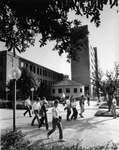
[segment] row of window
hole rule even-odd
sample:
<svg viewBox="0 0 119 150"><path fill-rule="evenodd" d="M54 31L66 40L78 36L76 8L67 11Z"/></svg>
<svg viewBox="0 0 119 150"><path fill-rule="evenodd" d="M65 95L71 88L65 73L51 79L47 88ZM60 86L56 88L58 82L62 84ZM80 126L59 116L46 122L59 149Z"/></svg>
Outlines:
<svg viewBox="0 0 119 150"><path fill-rule="evenodd" d="M41 75L55 79L59 79L60 78L58 73L52 72L45 69L34 66L31 64L28 66L28 63L21 62L21 67L25 67L30 69L31 72L32 70L32 72L37 74L40 75Z"/></svg>
<svg viewBox="0 0 119 150"><path fill-rule="evenodd" d="M61 88L59 88L58 91L58 93L63 93L63 89ZM78 89L76 88L74 88L73 91L74 93L78 93ZM66 88L66 93L70 93L70 88ZM52 93L55 94L56 93L56 89L52 89ZM82 93L82 88L80 88L80 93Z"/></svg>
<svg viewBox="0 0 119 150"><path fill-rule="evenodd" d="M47 84L47 85L51 85L55 83L56 82L50 81L49 81L42 79L38 79L39 82L43 82Z"/></svg>

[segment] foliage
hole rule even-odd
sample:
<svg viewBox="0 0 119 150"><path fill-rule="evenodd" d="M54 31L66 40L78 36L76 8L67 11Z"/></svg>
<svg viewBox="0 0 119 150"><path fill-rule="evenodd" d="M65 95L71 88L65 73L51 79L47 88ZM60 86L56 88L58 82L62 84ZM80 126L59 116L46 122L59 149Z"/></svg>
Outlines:
<svg viewBox="0 0 119 150"><path fill-rule="evenodd" d="M17 150L15 149L19 150L23 149L21 150L27 150L25 149L29 150L28 149L29 146L27 146L31 143L29 141L24 139L24 135L25 136L21 131L22 130L17 129L14 131L9 131L3 134L2 134L1 138L1 142L2 150Z"/></svg>
<svg viewBox="0 0 119 150"><path fill-rule="evenodd" d="M85 31L83 29L78 36L79 40L75 46L76 50L72 49L74 45L71 45L73 40L76 39L78 34L74 34L78 31L75 27L80 27L78 26L82 23L78 20L73 20L69 21L68 19L68 15L70 11L75 11L76 15L85 16L88 18L90 17L90 21L95 23L97 27L98 26L100 25L100 12L103 11L104 6L108 4L109 2L110 7L118 6L118 0L102 0L104 1L98 0L62 0L7 0L1 0L0 3L0 41L5 42L5 44L10 52L13 48L14 55L16 50L21 53L22 52L26 51L26 50L30 45L34 45L36 35L40 34L41 38L39 39L40 45L40 47L46 45L48 40L56 40L56 44L54 48L54 49L59 51L59 54L63 54L61 53L66 52L68 53L68 59L70 58L74 60L80 59L77 56L79 50L82 50L84 41L87 36L87 32L83 32ZM76 32L75 33L72 29L73 26L74 28ZM79 35L84 35L82 36Z"/></svg>
<svg viewBox="0 0 119 150"><path fill-rule="evenodd" d="M31 72L26 68L22 68L22 73L20 78L18 79L16 83L17 83L17 99L26 99L31 92L31 88L34 87L35 87L39 86L37 80L32 72ZM11 90L9 90L9 95L11 95L12 97L13 93L13 80L10 80L7 85L7 88Z"/></svg>
<svg viewBox="0 0 119 150"><path fill-rule="evenodd" d="M13 105L11 101L7 100L0 100L0 108L13 108Z"/></svg>
<svg viewBox="0 0 119 150"><path fill-rule="evenodd" d="M56 143L55 145L42 145L44 144L37 142L39 143L35 142L31 144L30 141L25 139L25 134L23 134L21 130L17 128L15 131L7 131L6 133L2 134L1 139L1 150L57 150L55 149L60 150L109 150L118 149L118 143L110 142L112 141L108 142L105 146L98 146L94 147L84 148L81 146L81 142L79 142L75 145L69 146L63 145L65 144L60 144Z"/></svg>
<svg viewBox="0 0 119 150"><path fill-rule="evenodd" d="M42 99L44 95L48 100L50 97L50 86L48 86L46 82L41 82L40 86L38 87L36 95L40 97Z"/></svg>
<svg viewBox="0 0 119 150"><path fill-rule="evenodd" d="M5 98L5 90L2 88L0 88L0 98L3 99Z"/></svg>
<svg viewBox="0 0 119 150"><path fill-rule="evenodd" d="M106 79L102 80L103 75L102 77L102 75L98 77L98 80L94 80L93 83L95 86L97 85L101 93L102 93L106 100L108 104L109 108L109 110L111 109L112 97L115 96L117 95L115 94L119 91L117 91L119 84L119 62L115 62L114 70L112 71L107 71L105 75Z"/></svg>

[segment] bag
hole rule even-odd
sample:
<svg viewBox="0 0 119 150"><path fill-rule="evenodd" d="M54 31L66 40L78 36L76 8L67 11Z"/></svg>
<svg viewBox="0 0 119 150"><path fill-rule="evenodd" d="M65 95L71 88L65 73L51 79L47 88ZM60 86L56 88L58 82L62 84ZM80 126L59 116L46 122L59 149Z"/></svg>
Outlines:
<svg viewBox="0 0 119 150"><path fill-rule="evenodd" d="M61 122L62 118L62 115L61 117L60 115L58 120Z"/></svg>
<svg viewBox="0 0 119 150"><path fill-rule="evenodd" d="M39 114L39 116L43 116L44 114L44 113L43 109L40 109Z"/></svg>

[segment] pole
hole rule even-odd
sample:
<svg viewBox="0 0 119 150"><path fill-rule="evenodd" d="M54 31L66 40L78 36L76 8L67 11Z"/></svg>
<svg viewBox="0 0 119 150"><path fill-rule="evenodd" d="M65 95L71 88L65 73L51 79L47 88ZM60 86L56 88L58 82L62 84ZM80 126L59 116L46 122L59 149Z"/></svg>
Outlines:
<svg viewBox="0 0 119 150"><path fill-rule="evenodd" d="M15 123L16 125L16 79L12 79L14 80L14 96L13 109L13 131L15 131L16 127Z"/></svg>

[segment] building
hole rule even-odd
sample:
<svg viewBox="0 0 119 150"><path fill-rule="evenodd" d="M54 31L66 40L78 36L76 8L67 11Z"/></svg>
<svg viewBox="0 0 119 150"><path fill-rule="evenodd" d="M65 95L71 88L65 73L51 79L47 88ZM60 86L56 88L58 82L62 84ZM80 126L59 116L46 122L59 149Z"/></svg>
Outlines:
<svg viewBox="0 0 119 150"><path fill-rule="evenodd" d="M32 72L34 73L37 78L39 82L46 82L48 86L49 84L50 86L55 83L63 79L63 74L59 73L45 67L28 60L20 57L16 55L14 58L13 53L6 51L1 51L0 54L0 89L5 90L7 82L9 79L9 71L11 67L18 67L20 70L22 67L27 68Z"/></svg>
<svg viewBox="0 0 119 150"><path fill-rule="evenodd" d="M95 96L94 87L92 83L92 79L97 79L98 77L98 61L97 54L97 50L96 46L94 49L89 43L89 39L87 36L87 44L83 50L81 51L79 51L80 58L79 62L73 61L71 61L71 78L72 80L80 83L84 85L85 87L85 94L87 94L87 93L93 98L94 94ZM82 27L86 29L84 30L88 30L88 26L84 26Z"/></svg>
<svg viewBox="0 0 119 150"><path fill-rule="evenodd" d="M56 83L51 86L51 95L55 97L65 97L73 95L73 97L81 97L79 96L84 95L84 85L83 85L79 83L68 79L69 78L64 78L63 80Z"/></svg>

